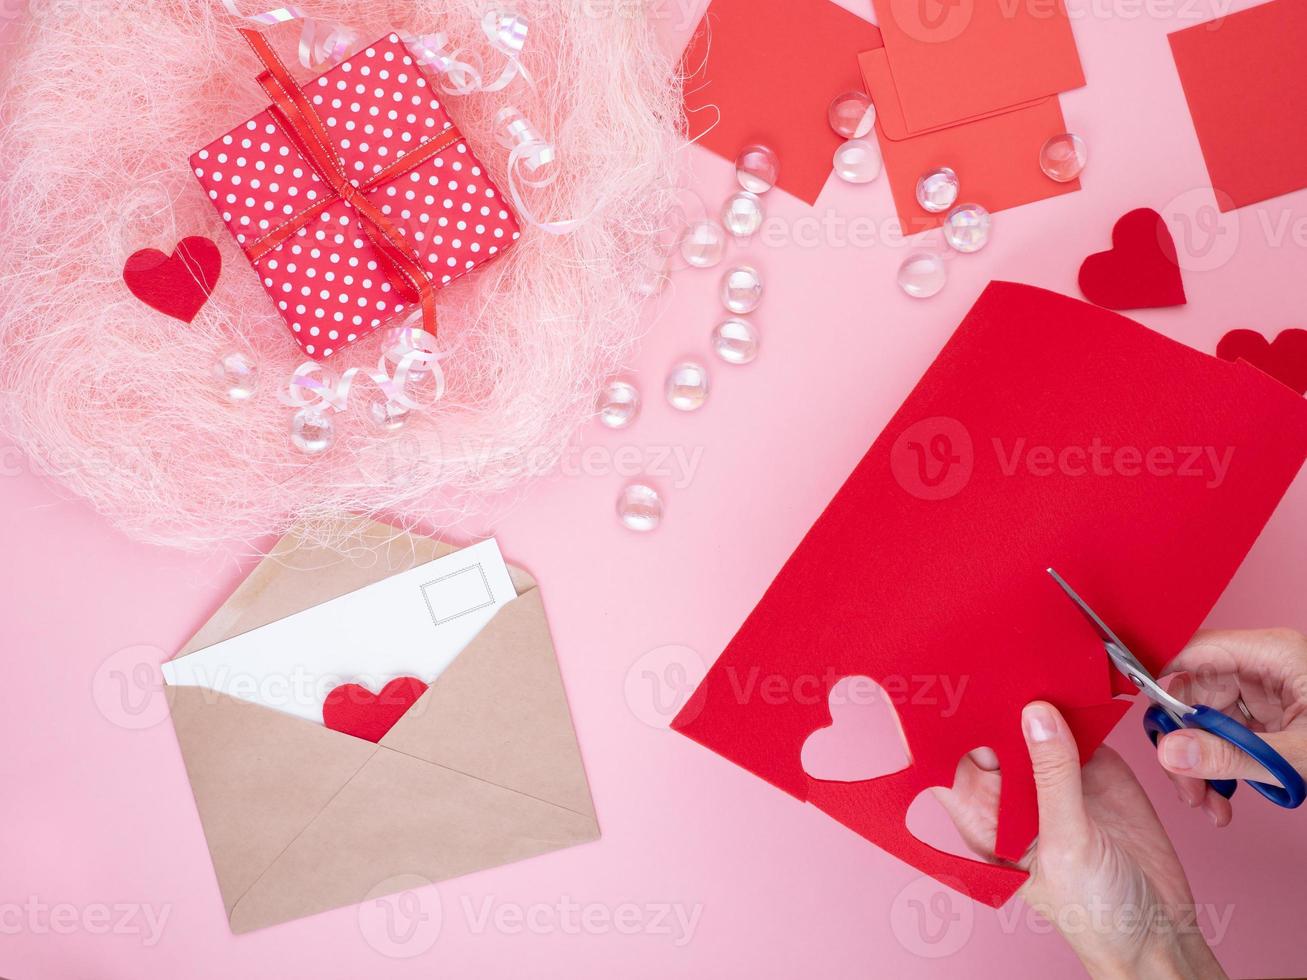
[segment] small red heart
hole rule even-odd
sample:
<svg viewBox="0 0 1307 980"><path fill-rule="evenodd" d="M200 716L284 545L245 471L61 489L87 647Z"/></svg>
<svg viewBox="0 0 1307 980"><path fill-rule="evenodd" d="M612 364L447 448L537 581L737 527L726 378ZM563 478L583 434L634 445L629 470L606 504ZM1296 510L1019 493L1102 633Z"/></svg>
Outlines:
<svg viewBox="0 0 1307 980"><path fill-rule="evenodd" d="M1236 329L1226 334L1217 344L1217 357L1232 361L1242 358L1300 394L1307 394L1307 329L1285 329L1271 343L1259 332L1246 329Z"/></svg>
<svg viewBox="0 0 1307 980"><path fill-rule="evenodd" d="M1089 301L1107 309L1124 310L1178 306L1186 302L1174 241L1162 217L1153 209L1141 208L1127 213L1116 222L1112 232L1112 249L1088 256L1082 264L1079 273L1079 288Z"/></svg>
<svg viewBox="0 0 1307 980"><path fill-rule="evenodd" d="M181 240L170 256L156 249L141 249L128 258L123 270L123 278L130 291L139 299L156 310L187 323L192 322L215 288L221 269L221 255L215 243L205 237L191 236Z"/></svg>
<svg viewBox="0 0 1307 980"><path fill-rule="evenodd" d="M327 694L323 707L323 720L326 727L377 743L423 694L429 685L414 677L400 677L390 681L376 694L358 684L339 685Z"/></svg>

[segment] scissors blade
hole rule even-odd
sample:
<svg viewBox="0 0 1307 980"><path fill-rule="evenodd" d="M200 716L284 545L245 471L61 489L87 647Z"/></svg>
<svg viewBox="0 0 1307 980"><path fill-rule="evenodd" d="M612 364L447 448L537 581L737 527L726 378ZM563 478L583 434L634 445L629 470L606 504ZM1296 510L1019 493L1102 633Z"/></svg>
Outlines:
<svg viewBox="0 0 1307 980"><path fill-rule="evenodd" d="M1114 666L1146 696L1153 702L1158 704L1179 723L1184 715L1192 713L1193 709L1166 692L1138 659L1104 621L1054 568L1045 569L1094 628Z"/></svg>

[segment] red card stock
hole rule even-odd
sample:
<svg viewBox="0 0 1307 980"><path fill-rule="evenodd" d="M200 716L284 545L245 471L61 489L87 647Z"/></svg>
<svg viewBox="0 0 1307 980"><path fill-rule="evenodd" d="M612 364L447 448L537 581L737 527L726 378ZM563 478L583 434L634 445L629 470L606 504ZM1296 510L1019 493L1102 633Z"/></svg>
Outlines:
<svg viewBox="0 0 1307 980"><path fill-rule="evenodd" d="M909 132L920 132L1083 86L1085 81L1071 27L1061 0L873 0L877 19L897 86L902 113Z"/></svg>
<svg viewBox="0 0 1307 980"><path fill-rule="evenodd" d="M940 225L945 215L925 213L916 200L916 183L922 175L940 166L949 166L957 173L967 201L981 204L992 212L1079 190L1079 180L1059 184L1045 176L1036 164L1043 142L1066 130L1058 96L1052 95L1013 108L917 134L909 133L899 106L897 90L883 46L860 53L859 62L865 85L877 108L876 132L895 205L905 235Z"/></svg>
<svg viewBox="0 0 1307 980"><path fill-rule="evenodd" d="M1300 123L1307 117L1307 75L1302 56L1307 47L1307 3L1297 0L1276 0L1170 34L1169 41L1211 181L1220 210L1226 211L1307 187L1307 128Z"/></svg>
<svg viewBox="0 0 1307 980"><path fill-rule="evenodd" d="M978 745L994 748L1003 771L997 853L1019 858L1037 831L1036 799L1018 717L1025 702L1045 697L1066 711L1086 758L1123 713L1100 642L1044 570L1055 566L1154 670L1166 663L1202 622L1307 456L1307 402L1248 364L1227 362L1176 343L1121 315L1035 287L995 282L986 289L942 352L807 534L673 724L675 729L826 813L921 870L985 903L1000 905L1021 884L1020 872L935 851L909 834L903 819L914 797L930 786L951 784L958 758ZM895 700L912 763L902 771L868 780L841 782L813 778L803 770L800 753L810 734L832 723L827 694L839 678L863 674L887 689L906 682L921 685L917 696Z"/></svg>
<svg viewBox="0 0 1307 980"><path fill-rule="evenodd" d="M1114 225L1111 236L1112 248L1089 256L1082 262L1077 282L1085 297L1093 303L1114 310L1126 310L1169 307L1185 304L1186 300L1174 240L1161 215L1149 208L1139 208L1126 213Z"/></svg>
<svg viewBox="0 0 1307 980"><path fill-rule="evenodd" d="M841 141L828 124L827 111L831 100L844 91L861 89L856 60L858 51L879 45L880 34L873 25L828 0L713 0L685 54L685 101L689 131L704 147L733 162L744 145L760 142L776 151L780 160L780 187L810 204L814 203L832 170L832 158Z"/></svg>

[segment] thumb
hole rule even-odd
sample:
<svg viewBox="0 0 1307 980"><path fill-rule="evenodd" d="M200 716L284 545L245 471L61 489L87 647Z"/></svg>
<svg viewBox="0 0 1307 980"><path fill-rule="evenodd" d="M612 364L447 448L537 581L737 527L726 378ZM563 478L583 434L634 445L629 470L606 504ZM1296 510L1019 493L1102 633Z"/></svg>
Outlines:
<svg viewBox="0 0 1307 980"><path fill-rule="evenodd" d="M1247 779L1276 782L1264 767L1249 755L1218 736L1200 730L1180 730L1164 735L1158 742L1158 760L1165 769L1178 775L1207 779ZM1281 755L1300 773L1307 772L1307 732L1291 731L1271 733L1258 733L1261 738Z"/></svg>
<svg viewBox="0 0 1307 980"><path fill-rule="evenodd" d="M1048 843L1069 842L1082 838L1088 829L1088 820L1084 808L1078 747L1064 719L1053 705L1043 702L1032 702L1023 709L1022 725L1032 766L1037 795L1041 839Z"/></svg>

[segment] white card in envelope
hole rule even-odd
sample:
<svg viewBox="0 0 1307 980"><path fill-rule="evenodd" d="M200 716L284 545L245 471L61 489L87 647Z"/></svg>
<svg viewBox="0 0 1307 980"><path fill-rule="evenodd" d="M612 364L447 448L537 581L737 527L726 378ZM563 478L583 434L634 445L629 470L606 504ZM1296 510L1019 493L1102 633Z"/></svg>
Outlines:
<svg viewBox="0 0 1307 980"><path fill-rule="evenodd" d="M167 684L203 687L322 724L322 705L328 692L340 684L356 683L377 692L392 678L410 675L430 684L516 594L496 541L489 539L304 611L161 665Z"/></svg>

